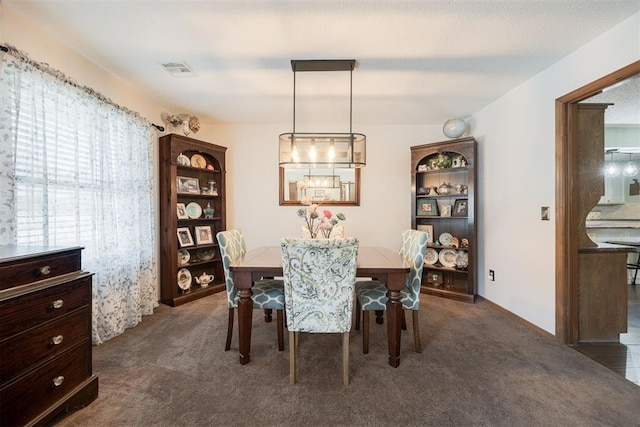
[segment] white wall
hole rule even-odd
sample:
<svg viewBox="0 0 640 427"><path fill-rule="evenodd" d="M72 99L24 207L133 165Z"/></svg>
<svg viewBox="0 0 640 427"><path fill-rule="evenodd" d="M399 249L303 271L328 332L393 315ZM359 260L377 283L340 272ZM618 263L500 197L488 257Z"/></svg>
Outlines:
<svg viewBox="0 0 640 427"><path fill-rule="evenodd" d="M555 203L555 99L640 59L640 14L636 14L563 59L475 114L472 121L479 148L479 260L478 264L479 294L551 333L555 333ZM540 206L551 206L552 221L540 221ZM495 271L496 282L486 280L489 268Z"/></svg>

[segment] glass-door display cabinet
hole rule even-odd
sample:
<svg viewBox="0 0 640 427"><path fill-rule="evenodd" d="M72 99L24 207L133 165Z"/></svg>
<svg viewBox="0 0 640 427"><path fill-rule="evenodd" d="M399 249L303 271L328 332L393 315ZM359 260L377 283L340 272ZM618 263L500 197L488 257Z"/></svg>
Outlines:
<svg viewBox="0 0 640 427"><path fill-rule="evenodd" d="M475 224L476 202L475 198L476 168L476 142L473 136L411 147L412 189L412 228L429 232L429 242L423 271L422 292L468 302L474 302L476 293L476 229Z"/></svg>
<svg viewBox="0 0 640 427"><path fill-rule="evenodd" d="M224 290L224 274L216 233L226 229L225 160L226 147L213 144L176 134L169 134L160 138L159 154L160 172L160 259L161 303L176 306Z"/></svg>

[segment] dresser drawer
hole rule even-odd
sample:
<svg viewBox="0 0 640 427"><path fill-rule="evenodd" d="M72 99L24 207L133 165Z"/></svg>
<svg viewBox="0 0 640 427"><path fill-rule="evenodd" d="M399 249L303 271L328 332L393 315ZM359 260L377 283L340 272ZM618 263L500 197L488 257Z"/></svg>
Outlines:
<svg viewBox="0 0 640 427"><path fill-rule="evenodd" d="M0 316L2 320L0 324L0 341L1 341L48 321L54 320L81 307L90 305L91 297L91 275L86 274L72 281L15 297L0 302Z"/></svg>
<svg viewBox="0 0 640 427"><path fill-rule="evenodd" d="M34 257L24 260L18 260L7 263L0 266L0 290L54 277L73 272L81 269L81 257L79 249L78 251L55 254L49 254L38 257Z"/></svg>
<svg viewBox="0 0 640 427"><path fill-rule="evenodd" d="M85 380L91 376L91 344L87 342L64 353L23 377L18 381L13 382L0 389L0 406L2 410L2 425L24 425L59 400L64 398Z"/></svg>
<svg viewBox="0 0 640 427"><path fill-rule="evenodd" d="M88 307L84 307L50 322L45 323L39 326L0 342L0 352L3 356L0 365L0 386L4 384L13 378L46 360L50 359L88 339L91 326L90 311Z"/></svg>

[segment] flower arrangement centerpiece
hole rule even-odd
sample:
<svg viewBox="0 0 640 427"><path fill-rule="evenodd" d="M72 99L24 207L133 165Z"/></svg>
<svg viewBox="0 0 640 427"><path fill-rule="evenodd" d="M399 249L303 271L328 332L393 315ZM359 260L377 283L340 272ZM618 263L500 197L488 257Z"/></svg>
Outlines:
<svg viewBox="0 0 640 427"><path fill-rule="evenodd" d="M346 219L345 214L341 213L333 215L331 211L326 209L319 212L320 204L313 203L310 198L306 196L302 198L301 203L307 207L305 207L298 209L297 214L303 221L309 231L311 239L322 238L329 238L334 226Z"/></svg>

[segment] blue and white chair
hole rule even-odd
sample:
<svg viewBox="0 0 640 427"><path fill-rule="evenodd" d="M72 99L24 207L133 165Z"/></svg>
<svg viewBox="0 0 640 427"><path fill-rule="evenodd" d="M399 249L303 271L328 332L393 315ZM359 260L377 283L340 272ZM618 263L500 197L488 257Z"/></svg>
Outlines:
<svg viewBox="0 0 640 427"><path fill-rule="evenodd" d="M341 333L343 338L343 385L349 385L349 333L351 326L359 242L357 238L334 239L313 239L283 238L281 242L286 316L289 333L290 365L290 384L296 384L296 356L299 333Z"/></svg>
<svg viewBox="0 0 640 427"><path fill-rule="evenodd" d="M232 263L242 257L246 252L245 240L241 231L236 229L218 232L216 236L219 244L220 252L222 258L229 311L227 336L226 338L225 351L230 350L235 312L238 306L238 290L234 284L233 272L229 268ZM283 314L284 306L283 280L263 279L253 283L252 290L253 309L265 309L265 321L271 321L270 310L276 310L278 343L279 352L284 350Z"/></svg>
<svg viewBox="0 0 640 427"><path fill-rule="evenodd" d="M399 253L410 268L406 278L405 287L401 292L401 301L403 310L411 310L413 315L413 325L415 352L422 352L419 331L419 312L420 292L424 262L428 239L428 233L411 229L407 229L402 236L403 242ZM363 329L363 353L367 354L369 346L369 327L371 311L386 311L387 295L387 288L385 284L376 280L370 281L358 282L356 289L357 304L356 313L358 317L362 309ZM359 321L356 321L356 330L359 326Z"/></svg>

